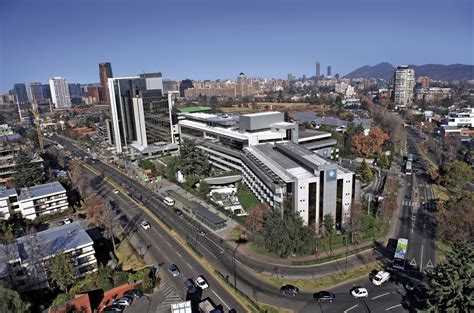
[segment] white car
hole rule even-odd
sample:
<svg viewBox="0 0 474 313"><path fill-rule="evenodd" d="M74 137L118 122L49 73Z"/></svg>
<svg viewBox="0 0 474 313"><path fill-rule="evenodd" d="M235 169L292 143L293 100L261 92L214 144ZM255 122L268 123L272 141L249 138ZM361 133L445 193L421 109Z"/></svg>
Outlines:
<svg viewBox="0 0 474 313"><path fill-rule="evenodd" d="M195 277L194 279L194 283L203 290L204 290L210 287L209 286L207 282L202 275Z"/></svg>
<svg viewBox="0 0 474 313"><path fill-rule="evenodd" d="M353 297L358 298L364 298L368 297L368 293L367 289L362 287L357 287L359 288L353 289L351 293Z"/></svg>
<svg viewBox="0 0 474 313"><path fill-rule="evenodd" d="M150 224L146 221L142 221L141 223L141 227L146 230L147 229L151 228Z"/></svg>
<svg viewBox="0 0 474 313"><path fill-rule="evenodd" d="M113 191L113 193L117 194L120 192L116 189L111 190Z"/></svg>
<svg viewBox="0 0 474 313"><path fill-rule="evenodd" d="M132 304L133 300L132 298L127 297L123 297L121 298L117 301L112 304L123 306L130 306Z"/></svg>
<svg viewBox="0 0 474 313"><path fill-rule="evenodd" d="M390 275L391 276L389 272L381 271L380 271L373 277L372 282L373 284L378 286L382 285L382 284L390 279Z"/></svg>

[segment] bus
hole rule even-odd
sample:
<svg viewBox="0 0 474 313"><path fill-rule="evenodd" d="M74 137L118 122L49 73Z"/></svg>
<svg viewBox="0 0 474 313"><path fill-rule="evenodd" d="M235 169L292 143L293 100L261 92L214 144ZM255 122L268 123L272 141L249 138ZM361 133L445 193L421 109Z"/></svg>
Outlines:
<svg viewBox="0 0 474 313"><path fill-rule="evenodd" d="M395 250L393 262L393 268L404 270L405 266L405 261L407 254L408 239L403 238L399 238L397 242L396 250Z"/></svg>
<svg viewBox="0 0 474 313"><path fill-rule="evenodd" d="M407 157L407 161L413 162L413 154L408 154Z"/></svg>
<svg viewBox="0 0 474 313"><path fill-rule="evenodd" d="M407 175L411 175L412 173L412 161L407 161L405 165L405 174Z"/></svg>

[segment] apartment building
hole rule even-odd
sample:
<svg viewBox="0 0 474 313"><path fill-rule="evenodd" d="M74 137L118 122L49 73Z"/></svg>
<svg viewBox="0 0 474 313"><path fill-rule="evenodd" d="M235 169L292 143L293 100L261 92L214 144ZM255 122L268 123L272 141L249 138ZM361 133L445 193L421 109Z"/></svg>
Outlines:
<svg viewBox="0 0 474 313"><path fill-rule="evenodd" d="M20 150L20 145L16 143L11 143L0 141L0 184L4 184L10 180L15 172L15 158L17 154ZM43 160L40 156L35 154L32 158L32 162L37 163L43 166ZM15 134L6 136L4 137L15 137ZM19 137L14 139L14 141L22 137L16 136Z"/></svg>
<svg viewBox="0 0 474 313"><path fill-rule="evenodd" d="M14 214L21 214L24 218L32 220L41 215L63 211L68 208L68 201L65 188L57 181L55 182L49 183L21 189L19 193L14 189L0 188L0 218L4 219L8 219Z"/></svg>
<svg viewBox="0 0 474 313"><path fill-rule="evenodd" d="M16 288L20 291L36 289L44 289L49 287L49 281L48 260L62 252L66 253L73 261L76 272L76 276L79 278L92 271L97 270L97 261L95 255L94 242L88 234L79 223L75 222L41 231L34 234L18 238L14 243L7 245L0 245L0 282L4 282Z"/></svg>
<svg viewBox="0 0 474 313"><path fill-rule="evenodd" d="M405 107L411 104L414 98L415 76L415 70L405 65L402 65L397 68L394 74L394 103L399 106Z"/></svg>
<svg viewBox="0 0 474 313"><path fill-rule="evenodd" d="M446 118L446 123L448 126L452 126L460 128L466 128L466 127L470 128L474 127L474 108L465 108L459 111L449 112Z"/></svg>

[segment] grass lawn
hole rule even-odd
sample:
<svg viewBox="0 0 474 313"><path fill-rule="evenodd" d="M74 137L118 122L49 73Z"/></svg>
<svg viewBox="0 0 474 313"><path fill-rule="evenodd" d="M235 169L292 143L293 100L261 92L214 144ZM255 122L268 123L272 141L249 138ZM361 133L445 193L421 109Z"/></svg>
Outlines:
<svg viewBox="0 0 474 313"><path fill-rule="evenodd" d="M259 302L257 302L258 307L259 305L259 310L258 312L277 313L294 313L294 311L290 309L279 307Z"/></svg>
<svg viewBox="0 0 474 313"><path fill-rule="evenodd" d="M117 248L116 254L118 261L118 263L124 271L132 270L136 271L144 267L145 263L141 260L134 249L126 240L122 240Z"/></svg>
<svg viewBox="0 0 474 313"><path fill-rule="evenodd" d="M305 279L290 279L274 275L270 276L257 273L253 273L257 278L278 288L286 284L291 284L297 286L302 292L314 292L318 290L325 290L330 289L336 285L352 280L364 277L368 277L373 270L380 270L381 266L377 261L363 266L349 269L346 274L340 273L324 276L319 278Z"/></svg>
<svg viewBox="0 0 474 313"><path fill-rule="evenodd" d="M259 203L258 199L255 196L247 186L241 183L238 188L237 192L237 196L239 200L240 203L247 213L250 213L255 206Z"/></svg>

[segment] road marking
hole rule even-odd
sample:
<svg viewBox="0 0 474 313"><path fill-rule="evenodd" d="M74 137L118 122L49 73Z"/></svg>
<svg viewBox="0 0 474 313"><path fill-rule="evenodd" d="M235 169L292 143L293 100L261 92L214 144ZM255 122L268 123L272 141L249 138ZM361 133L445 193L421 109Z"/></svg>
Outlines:
<svg viewBox="0 0 474 313"><path fill-rule="evenodd" d="M423 250L424 246L422 244L421 247L421 253L420 268L420 272L422 272L423 255Z"/></svg>
<svg viewBox="0 0 474 313"><path fill-rule="evenodd" d="M409 264L412 266L416 266L416 262L414 257L410 262Z"/></svg>
<svg viewBox="0 0 474 313"><path fill-rule="evenodd" d="M372 298L372 300L385 296L391 294L389 292L387 293L385 293Z"/></svg>
<svg viewBox="0 0 474 313"><path fill-rule="evenodd" d="M210 238L208 237L206 237L207 239L215 245L221 250L225 250L221 248L223 247L221 247Z"/></svg>
<svg viewBox="0 0 474 313"><path fill-rule="evenodd" d="M217 295L217 294L213 289L212 291L221 302L229 309L231 308Z"/></svg>
<svg viewBox="0 0 474 313"><path fill-rule="evenodd" d="M198 242L201 247L202 247L211 255L216 259L218 259L213 253L200 242Z"/></svg>
<svg viewBox="0 0 474 313"><path fill-rule="evenodd" d="M346 313L355 308L358 307L358 304L355 305L348 309L343 312Z"/></svg>
<svg viewBox="0 0 474 313"><path fill-rule="evenodd" d="M434 266L432 262L430 261L432 260L429 260L426 266L426 268L433 268Z"/></svg>
<svg viewBox="0 0 474 313"><path fill-rule="evenodd" d="M192 270L193 268L187 261L186 263Z"/></svg>
<svg viewBox="0 0 474 313"><path fill-rule="evenodd" d="M178 252L176 250L176 254L181 258L182 258L182 255Z"/></svg>
<svg viewBox="0 0 474 313"><path fill-rule="evenodd" d="M393 306L386 309L384 310L387 311L401 306L403 304L400 304Z"/></svg>

